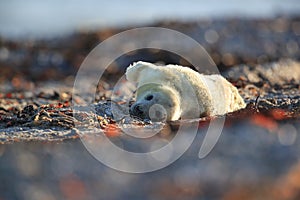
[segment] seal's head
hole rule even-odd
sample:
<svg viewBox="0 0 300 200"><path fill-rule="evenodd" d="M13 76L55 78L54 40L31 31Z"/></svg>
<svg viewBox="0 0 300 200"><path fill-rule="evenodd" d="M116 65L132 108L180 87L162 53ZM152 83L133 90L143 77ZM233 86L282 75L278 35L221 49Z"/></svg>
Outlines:
<svg viewBox="0 0 300 200"><path fill-rule="evenodd" d="M152 83L148 83L138 88L137 93L136 102L131 106L130 111L131 115L135 116L142 119L149 119L152 121L168 121L180 118L180 101L178 98L178 94L171 88L160 84Z"/></svg>

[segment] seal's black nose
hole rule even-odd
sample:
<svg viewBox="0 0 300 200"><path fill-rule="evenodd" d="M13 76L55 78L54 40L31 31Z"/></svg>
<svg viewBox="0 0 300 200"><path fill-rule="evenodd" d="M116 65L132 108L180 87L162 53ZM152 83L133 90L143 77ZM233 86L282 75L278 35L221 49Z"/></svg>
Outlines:
<svg viewBox="0 0 300 200"><path fill-rule="evenodd" d="M129 110L131 110L131 114L136 116L140 116L140 117L144 115L144 112L143 105L142 105L139 103L132 105L131 109Z"/></svg>

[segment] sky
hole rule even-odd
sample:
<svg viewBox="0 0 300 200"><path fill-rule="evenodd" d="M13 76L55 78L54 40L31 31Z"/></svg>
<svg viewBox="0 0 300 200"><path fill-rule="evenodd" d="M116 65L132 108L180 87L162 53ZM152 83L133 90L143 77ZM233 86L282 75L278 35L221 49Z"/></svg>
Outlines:
<svg viewBox="0 0 300 200"><path fill-rule="evenodd" d="M129 1L113 0L63 0L65 1L57 0L0 0L0 36L5 37L21 37L25 36L40 37L48 37L61 35L72 32L79 29L91 28L112 27L151 23L151 22L165 19L182 20L194 20L203 18L238 17L272 17L279 14L284 15L295 13L300 13L300 0L253 0L249 1L233 0L221 1L223 0L184 0L133 0Z"/></svg>

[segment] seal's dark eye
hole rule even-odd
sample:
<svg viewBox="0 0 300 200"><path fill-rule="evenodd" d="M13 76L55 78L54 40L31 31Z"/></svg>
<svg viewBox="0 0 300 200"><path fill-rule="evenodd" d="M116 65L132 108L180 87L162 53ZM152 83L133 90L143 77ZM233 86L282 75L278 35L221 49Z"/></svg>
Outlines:
<svg viewBox="0 0 300 200"><path fill-rule="evenodd" d="M145 100L149 101L153 99L153 95L147 95L145 98Z"/></svg>

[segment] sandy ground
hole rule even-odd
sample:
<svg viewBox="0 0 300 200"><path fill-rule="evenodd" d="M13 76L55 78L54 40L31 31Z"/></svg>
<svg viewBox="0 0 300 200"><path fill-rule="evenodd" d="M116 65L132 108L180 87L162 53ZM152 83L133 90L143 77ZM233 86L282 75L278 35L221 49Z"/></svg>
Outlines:
<svg viewBox="0 0 300 200"><path fill-rule="evenodd" d="M184 198L195 199L202 197L209 199L221 198L228 199L256 199L260 197L267 199L297 199L299 192L297 184L300 170L299 157L300 146L299 129L299 107L300 103L299 82L299 63L289 60L257 67L257 71L245 66L238 66L223 74L236 85L249 106L244 110L228 115L220 138L217 144L210 154L205 159L199 159L197 155L207 129L207 123L199 127L197 136L189 150L177 161L171 165L161 170L145 174L129 174L116 171L105 166L95 159L85 148L78 136L91 133L85 129L81 132L64 118L54 122L41 117L37 119L34 113L41 113L41 106L37 102L33 109L33 119L24 122L20 119L27 116L20 116L19 123L10 125L4 124L2 119L0 135L3 143L10 143L0 146L1 177L1 199L99 199L99 197L107 199L139 199L147 196L147 199L180 199ZM116 142L133 151L138 151L146 148L132 141L122 132L116 134L104 126L103 131ZM50 113L48 117L54 119L59 117L51 114L59 111L66 114L70 108L66 105L43 110ZM50 93L40 97L39 102L50 101L56 106L61 99ZM157 135L156 140L169 138L175 132L165 131ZM99 106L99 116L107 108L103 102ZM25 115L31 115L28 107L20 111ZM298 73L281 73L283 69ZM267 71L272 71L272 76L268 76ZM273 86L274 79L277 86ZM259 87L261 83L265 84Z"/></svg>

